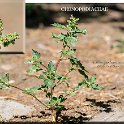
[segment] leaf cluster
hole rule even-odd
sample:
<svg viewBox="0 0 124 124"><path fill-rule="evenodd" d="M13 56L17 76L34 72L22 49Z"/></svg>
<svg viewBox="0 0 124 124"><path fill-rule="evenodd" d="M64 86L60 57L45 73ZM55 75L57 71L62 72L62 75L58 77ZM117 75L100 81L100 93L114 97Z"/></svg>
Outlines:
<svg viewBox="0 0 124 124"><path fill-rule="evenodd" d="M0 75L0 90L4 89L5 88L9 87L9 74L4 74L6 75Z"/></svg>
<svg viewBox="0 0 124 124"><path fill-rule="evenodd" d="M1 44L5 47L9 46L9 44L15 44L15 40L18 39L19 39L19 35L15 32L13 33L7 34L4 36L2 36L3 27L3 23L1 19L0 20L0 44Z"/></svg>
<svg viewBox="0 0 124 124"><path fill-rule="evenodd" d="M56 34L52 34L52 37L58 39L57 42L62 42L64 47L69 47L69 46L74 44L78 41L77 36L77 34L86 34L86 29L79 29L78 26L77 22L79 21L79 18L75 18L72 16L71 15L70 20L67 20L67 23L69 23L65 26L61 24L56 23L52 24L52 26L62 29L66 30L68 32L66 34L62 33L58 35Z"/></svg>
<svg viewBox="0 0 124 124"><path fill-rule="evenodd" d="M124 53L124 39L120 39L116 41L118 42L114 44L110 47L113 48L118 48L120 53Z"/></svg>

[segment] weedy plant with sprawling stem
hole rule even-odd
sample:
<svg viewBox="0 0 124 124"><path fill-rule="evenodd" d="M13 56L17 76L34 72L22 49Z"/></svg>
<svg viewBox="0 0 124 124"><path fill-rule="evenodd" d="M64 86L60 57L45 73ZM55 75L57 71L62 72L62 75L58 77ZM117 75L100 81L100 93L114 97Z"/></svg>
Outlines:
<svg viewBox="0 0 124 124"><path fill-rule="evenodd" d="M7 34L4 36L2 36L3 26L3 22L0 18L0 45L2 45L5 47L9 46L9 44L15 44L15 40L18 39L19 39L19 35L15 32L13 33ZM0 47L1 49L1 46Z"/></svg>
<svg viewBox="0 0 124 124"><path fill-rule="evenodd" d="M84 29L82 30L78 28L78 24L77 23L79 19L72 16L71 16L69 20L67 20L67 24L66 26L61 24L55 23L51 25L53 26L67 31L65 32L67 33L56 34L52 34L52 37L55 38L57 43L61 43L63 47L62 48L60 54L60 56L56 64L53 63L53 61L48 62L48 66L43 63L42 57L40 53L34 50L32 50L32 58L26 62L27 64L31 65L27 71L29 74L33 75L40 80L42 80L41 85L23 89L17 87L12 85L13 84L9 84L9 74L0 77L0 89L2 89L8 87L13 87L20 90L29 95L30 95L40 102L41 104L50 110L51 110L52 114L52 121L56 122L58 120L58 116L60 115L62 110L66 110L64 103L70 96L76 95L78 89L81 88L85 87L87 88L91 88L95 90L101 90L102 88L96 82L96 76L94 75L90 77L89 78L88 73L85 68L82 64L80 60L76 57L75 52L76 52L76 48L74 48L74 44L78 42L77 34L81 34L85 35L86 34L86 30ZM72 72L79 73L83 76L81 81L77 81L77 85L75 87L71 87L71 82L69 82L69 79L71 75L68 75ZM70 64L66 73L60 75L58 71L59 71L60 63L65 60L69 62ZM37 93L42 93L45 95L46 99L47 102L42 101L36 97ZM64 82L68 86L63 88L58 90L62 91L57 94L55 93L55 89L59 86L64 84Z"/></svg>

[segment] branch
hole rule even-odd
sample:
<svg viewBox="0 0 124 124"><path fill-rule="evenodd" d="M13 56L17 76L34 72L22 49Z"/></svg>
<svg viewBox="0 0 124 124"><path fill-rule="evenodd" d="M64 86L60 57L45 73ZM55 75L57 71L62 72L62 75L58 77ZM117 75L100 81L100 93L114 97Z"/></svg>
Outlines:
<svg viewBox="0 0 124 124"><path fill-rule="evenodd" d="M61 81L61 79L56 84L54 87L56 87L63 83L63 81ZM71 70L68 71L64 76L65 77L71 72ZM61 82L60 81L61 81Z"/></svg>
<svg viewBox="0 0 124 124"><path fill-rule="evenodd" d="M25 93L28 95L32 96L34 98L40 103L44 106L48 108L49 108L47 105L40 101L37 97L32 94ZM22 89L13 85L9 84L9 86L22 91L22 92L26 91Z"/></svg>
<svg viewBox="0 0 124 124"><path fill-rule="evenodd" d="M41 63L42 66L46 69L47 69L47 65L46 67L45 65Z"/></svg>
<svg viewBox="0 0 124 124"><path fill-rule="evenodd" d="M56 72L57 70L59 65L62 59L61 60L62 55L61 53L59 60L58 58L58 60L56 64Z"/></svg>

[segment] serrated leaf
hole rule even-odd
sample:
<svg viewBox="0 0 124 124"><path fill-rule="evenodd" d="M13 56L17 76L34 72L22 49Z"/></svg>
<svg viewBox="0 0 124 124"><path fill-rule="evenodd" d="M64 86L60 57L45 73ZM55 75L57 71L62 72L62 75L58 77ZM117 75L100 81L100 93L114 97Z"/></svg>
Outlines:
<svg viewBox="0 0 124 124"><path fill-rule="evenodd" d="M19 35L15 32L16 33L11 33L4 36L1 36L0 39L1 44L5 47L9 46L11 44L15 44L15 40L18 39L19 39Z"/></svg>
<svg viewBox="0 0 124 124"><path fill-rule="evenodd" d="M75 53L73 50L68 50L66 54L69 55L71 55Z"/></svg>
<svg viewBox="0 0 124 124"><path fill-rule="evenodd" d="M58 101L57 97L52 97L52 99L50 99L49 104L50 105L54 106L53 105L55 106L57 103L57 99Z"/></svg>
<svg viewBox="0 0 124 124"><path fill-rule="evenodd" d="M41 75L37 78L42 79L44 80L46 78L42 75Z"/></svg>
<svg viewBox="0 0 124 124"><path fill-rule="evenodd" d="M29 94L33 94L34 95L38 93L39 92L37 91L42 89L42 85L40 86L36 86L29 88L25 88L24 91L25 92Z"/></svg>
<svg viewBox="0 0 124 124"><path fill-rule="evenodd" d="M57 40L57 42L62 41L64 41L65 37L66 37L64 33L63 35L62 33L58 35L57 35L53 33L52 34L52 38L56 38L60 40Z"/></svg>
<svg viewBox="0 0 124 124"><path fill-rule="evenodd" d="M58 23L53 23L55 24L51 24L52 26L63 29L66 29L66 26L63 25Z"/></svg>
<svg viewBox="0 0 124 124"><path fill-rule="evenodd" d="M27 64L33 64L35 62L33 60L29 60L23 63Z"/></svg>
<svg viewBox="0 0 124 124"><path fill-rule="evenodd" d="M51 60L48 64L48 71L55 71L55 66L53 62Z"/></svg>
<svg viewBox="0 0 124 124"><path fill-rule="evenodd" d="M46 97L49 97L49 99L52 95L49 91L46 95Z"/></svg>
<svg viewBox="0 0 124 124"><path fill-rule="evenodd" d="M55 107L56 111L60 111L65 110L65 106L63 105L58 105Z"/></svg>
<svg viewBox="0 0 124 124"><path fill-rule="evenodd" d="M23 92L27 94L30 94L35 95L36 93L37 92L30 89L32 88L25 88Z"/></svg>
<svg viewBox="0 0 124 124"><path fill-rule="evenodd" d="M37 59L36 60L40 59L41 55L41 54L36 51L32 49L32 55L33 59Z"/></svg>
<svg viewBox="0 0 124 124"><path fill-rule="evenodd" d="M66 98L62 95L61 94L58 98L60 103L64 102L67 98Z"/></svg>
<svg viewBox="0 0 124 124"><path fill-rule="evenodd" d="M72 37L68 36L70 37L66 37L67 44L68 46L72 45L72 46L76 44L77 40L78 41L76 37Z"/></svg>
<svg viewBox="0 0 124 124"><path fill-rule="evenodd" d="M79 33L86 35L87 34L87 30L86 29L82 29L81 31L81 29L77 29L76 32Z"/></svg>
<svg viewBox="0 0 124 124"><path fill-rule="evenodd" d="M42 70L43 69L37 66L31 66L27 71L28 73L33 74L37 72Z"/></svg>
<svg viewBox="0 0 124 124"><path fill-rule="evenodd" d="M72 57L71 56L70 61L72 65L77 65L78 67L78 59L74 57Z"/></svg>
<svg viewBox="0 0 124 124"><path fill-rule="evenodd" d="M90 80L92 83L96 83L96 75L93 75Z"/></svg>
<svg viewBox="0 0 124 124"><path fill-rule="evenodd" d="M85 73L86 72L80 69L78 69L79 73L84 76L85 79L88 79L88 75Z"/></svg>
<svg viewBox="0 0 124 124"><path fill-rule="evenodd" d="M52 80L45 78L44 80L43 78L44 81L45 86L44 84L45 88L50 88L54 87L55 84L54 84Z"/></svg>
<svg viewBox="0 0 124 124"><path fill-rule="evenodd" d="M86 71L85 68L80 61L77 61L78 65L81 69L82 70Z"/></svg>

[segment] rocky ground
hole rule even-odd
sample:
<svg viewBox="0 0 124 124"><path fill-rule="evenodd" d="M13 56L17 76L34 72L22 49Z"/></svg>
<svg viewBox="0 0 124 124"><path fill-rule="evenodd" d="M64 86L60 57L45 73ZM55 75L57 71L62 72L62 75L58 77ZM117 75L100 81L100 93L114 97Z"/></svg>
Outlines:
<svg viewBox="0 0 124 124"><path fill-rule="evenodd" d="M111 46L118 40L124 38L123 33L123 30L119 27L123 27L124 22L120 22L98 21L95 20L90 23L80 23L79 26L81 28L86 28L88 32L86 36L79 35L79 42L77 45L77 55L88 71L90 76L96 73L98 84L105 88L101 91L96 91L89 89L80 89L76 96L70 98L65 104L68 109L67 111L63 111L62 114L63 121L70 121L77 122L88 121L102 113L112 113L117 111L121 111L124 106L124 75L124 53L120 53L117 48L111 49ZM34 86L41 83L41 82L33 77L27 75L26 70L28 66L24 63L31 55L32 49L39 51L42 55L45 64L52 60L56 63L59 56L60 46L59 44L55 43L51 37L51 33L60 33L61 31L52 27L43 27L45 28L30 29L26 29L26 53L21 55L0 55L0 73L10 73L11 81L12 84L21 88L29 87ZM29 121L40 122L47 122L51 121L51 113L31 97L24 94L20 91L16 90L12 88L6 88L0 92L0 100L4 100L10 102L10 100L18 102L22 104L30 107L34 109L24 114L20 115L16 114L10 119L1 118L1 121L7 121L11 122L20 121L25 122ZM73 73L69 76L72 76L71 85L75 86L76 82L80 79L79 75ZM66 72L66 63L61 63L59 72ZM38 98L45 101L43 94L39 94ZM56 94L59 90L65 86L61 86L60 89L56 90Z"/></svg>

